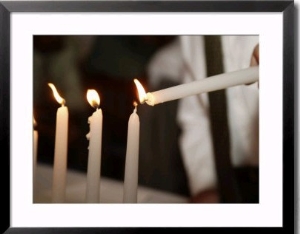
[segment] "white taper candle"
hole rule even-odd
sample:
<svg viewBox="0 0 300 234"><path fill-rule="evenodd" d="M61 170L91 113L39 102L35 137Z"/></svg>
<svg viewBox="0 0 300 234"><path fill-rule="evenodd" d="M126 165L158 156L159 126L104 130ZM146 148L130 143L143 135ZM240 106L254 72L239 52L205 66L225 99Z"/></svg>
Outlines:
<svg viewBox="0 0 300 234"><path fill-rule="evenodd" d="M65 105L65 100L59 96L58 92L53 84L48 84L52 90L54 95L56 99L62 106L58 108L56 118L55 142L54 157L53 177L52 194L52 203L64 203L65 201L66 182L67 172L67 160L68 138L68 120L69 116L68 109Z"/></svg>
<svg viewBox="0 0 300 234"><path fill-rule="evenodd" d="M219 90L235 86L245 84L249 84L258 81L259 77L259 66L253 67L233 72L226 73L214 76L201 80L179 85L165 89L149 93L147 93L146 102L149 105L153 106L157 104L178 99L197 94Z"/></svg>
<svg viewBox="0 0 300 234"><path fill-rule="evenodd" d="M33 139L33 195L36 190L36 170L37 158L38 142L38 131L35 129L37 124L36 123L35 118L33 122L34 122Z"/></svg>
<svg viewBox="0 0 300 234"><path fill-rule="evenodd" d="M95 90L88 90L87 96L89 101L91 105L97 109L93 114L88 120L88 122L90 125L90 131L87 135L87 139L89 140L89 148L88 161L87 176L86 199L86 203L100 203L100 186L101 164L101 160L102 138L102 129L103 119L102 110L98 109L100 102L100 98Z"/></svg>
<svg viewBox="0 0 300 234"><path fill-rule="evenodd" d="M130 116L128 124L128 132L127 143L126 156L125 169L124 184L123 203L137 203L137 197L138 177L138 173L139 151L139 134L140 126L139 117L137 114L137 108L135 104L135 108L133 112Z"/></svg>
<svg viewBox="0 0 300 234"><path fill-rule="evenodd" d="M57 116L55 142L54 164L53 179L53 188L52 195L53 195L52 199L54 203L61 203L65 202L66 179L67 171L67 154L68 132L68 108L65 105L57 109Z"/></svg>

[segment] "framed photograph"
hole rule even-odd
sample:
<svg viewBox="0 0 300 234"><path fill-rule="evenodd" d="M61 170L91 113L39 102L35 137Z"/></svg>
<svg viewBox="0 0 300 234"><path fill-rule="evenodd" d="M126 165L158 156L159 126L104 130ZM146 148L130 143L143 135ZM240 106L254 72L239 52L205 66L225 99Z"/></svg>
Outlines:
<svg viewBox="0 0 300 234"><path fill-rule="evenodd" d="M255 227L262 231L267 228L284 233L293 231L295 226L294 173L295 148L294 127L294 1L0 1L0 125L3 179L2 184L2 233L53 233L135 232L150 228L184 228L187 232L199 228L206 233L221 228L231 232L235 228Z"/></svg>

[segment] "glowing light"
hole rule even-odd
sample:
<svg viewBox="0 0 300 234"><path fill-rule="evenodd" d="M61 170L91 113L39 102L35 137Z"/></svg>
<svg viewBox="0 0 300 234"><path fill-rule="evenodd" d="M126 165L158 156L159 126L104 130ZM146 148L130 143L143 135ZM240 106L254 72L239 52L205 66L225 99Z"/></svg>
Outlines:
<svg viewBox="0 0 300 234"><path fill-rule="evenodd" d="M90 88L87 92L87 99L90 105L95 108L98 108L100 104L100 98L97 92L95 91L97 90L91 89Z"/></svg>
<svg viewBox="0 0 300 234"><path fill-rule="evenodd" d="M37 125L37 123L34 117L33 118L33 126L36 127Z"/></svg>
<svg viewBox="0 0 300 234"><path fill-rule="evenodd" d="M143 104L146 100L147 95L146 94L145 90L141 84L137 79L134 79L134 82L138 90L139 98L140 103Z"/></svg>
<svg viewBox="0 0 300 234"><path fill-rule="evenodd" d="M55 86L51 83L48 83L48 86L52 89L53 93L54 96L56 100L59 104L63 105L67 102L64 101L66 100L62 98L57 91Z"/></svg>

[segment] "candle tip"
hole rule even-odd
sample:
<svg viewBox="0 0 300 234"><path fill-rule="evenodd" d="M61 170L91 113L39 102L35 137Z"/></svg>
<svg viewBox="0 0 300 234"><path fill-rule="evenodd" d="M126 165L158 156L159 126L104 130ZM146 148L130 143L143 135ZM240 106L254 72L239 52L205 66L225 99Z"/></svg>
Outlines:
<svg viewBox="0 0 300 234"><path fill-rule="evenodd" d="M99 108L99 107L98 103L94 100L92 101L90 102L92 103L90 103L92 107L96 109L97 111Z"/></svg>
<svg viewBox="0 0 300 234"><path fill-rule="evenodd" d="M138 104L135 100L133 104L134 106L134 113L138 112L137 111L137 108Z"/></svg>
<svg viewBox="0 0 300 234"><path fill-rule="evenodd" d="M34 117L33 120L33 128L36 129L37 127L37 123Z"/></svg>
<svg viewBox="0 0 300 234"><path fill-rule="evenodd" d="M145 99L146 103L151 106L154 106L155 104L155 99L153 94L151 93L147 93L147 95Z"/></svg>
<svg viewBox="0 0 300 234"><path fill-rule="evenodd" d="M63 106L65 106L66 102L65 99L62 99L61 104Z"/></svg>

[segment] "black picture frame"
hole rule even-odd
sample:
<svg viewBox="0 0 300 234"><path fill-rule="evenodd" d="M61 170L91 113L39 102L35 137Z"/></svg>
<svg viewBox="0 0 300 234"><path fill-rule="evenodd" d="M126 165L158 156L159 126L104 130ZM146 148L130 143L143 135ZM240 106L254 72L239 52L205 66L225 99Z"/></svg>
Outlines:
<svg viewBox="0 0 300 234"><path fill-rule="evenodd" d="M294 1L0 1L0 102L1 106L0 113L0 126L1 172L2 200L1 211L2 215L1 226L1 232L8 233L109 233L117 233L147 231L142 228L50 228L33 228L29 227L23 228L16 228L10 227L10 186L10 77L10 14L14 12L283 12L283 140L283 196L284 200L283 207L283 227L279 228L253 228L253 231L275 231L278 233L292 233L297 227L295 218L296 216L294 207L296 198L294 188L294 165L295 155L294 134L295 124L294 99L295 93L294 89L295 85L294 70ZM222 232L229 233L240 232L239 228L225 228ZM183 232L199 232L198 228L184 228ZM215 232L214 228L202 228L201 232ZM171 231L162 228L160 229L164 231Z"/></svg>

